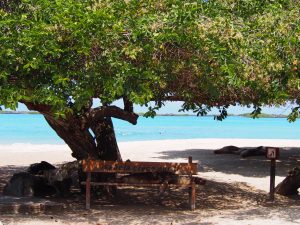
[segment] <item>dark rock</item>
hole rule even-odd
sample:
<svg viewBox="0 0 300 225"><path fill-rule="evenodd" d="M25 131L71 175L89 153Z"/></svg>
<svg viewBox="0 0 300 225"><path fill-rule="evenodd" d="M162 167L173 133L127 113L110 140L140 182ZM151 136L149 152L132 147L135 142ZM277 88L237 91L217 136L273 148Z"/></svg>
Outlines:
<svg viewBox="0 0 300 225"><path fill-rule="evenodd" d="M286 196L298 195L298 188L300 188L300 169L297 167L287 173L289 174L287 176L282 182L281 182L277 185L275 189L275 193Z"/></svg>
<svg viewBox="0 0 300 225"><path fill-rule="evenodd" d="M6 195L16 196L20 197L22 196L29 197L33 196L34 193L33 188L34 180L34 176L28 173L22 172L23 173L18 173L13 175L9 182L4 188L3 193Z"/></svg>
<svg viewBox="0 0 300 225"><path fill-rule="evenodd" d="M260 146L255 148L241 148L234 146L226 146L222 148L214 151L215 154L237 154L241 156L242 157L256 156L261 155L266 155L266 149L264 146Z"/></svg>
<svg viewBox="0 0 300 225"><path fill-rule="evenodd" d="M47 170L43 171L43 175L47 182L47 184L54 187L56 191L57 195L63 196L67 196L70 192L70 186L74 186L79 188L78 176L78 172L80 165L81 164L77 161L73 162L62 164L59 168L51 170Z"/></svg>
<svg viewBox="0 0 300 225"><path fill-rule="evenodd" d="M33 175L26 172L21 172L13 175L8 184L4 187L3 194L6 195L21 197L43 196L50 196L56 193L56 192L55 188L47 184L46 180L42 177Z"/></svg>
<svg viewBox="0 0 300 225"><path fill-rule="evenodd" d="M214 151L215 154L239 154L241 149L239 147L233 146L226 146L222 148Z"/></svg>
<svg viewBox="0 0 300 225"><path fill-rule="evenodd" d="M48 170L52 170L57 168L55 167L49 163L45 161L41 161L40 163L35 163L30 165L27 170L28 173L36 175L41 174L43 174L43 171Z"/></svg>
<svg viewBox="0 0 300 225"><path fill-rule="evenodd" d="M25 172L20 172L22 173L17 173L13 175L9 182L4 188L3 193L6 195L21 197L30 197L34 196L34 189L33 189L35 177L33 177L35 176Z"/></svg>
<svg viewBox="0 0 300 225"><path fill-rule="evenodd" d="M257 156L262 155L266 155L266 148L262 146L258 146L260 147L249 149L243 149L240 153L241 157Z"/></svg>
<svg viewBox="0 0 300 225"><path fill-rule="evenodd" d="M33 190L34 188L34 196L43 197L47 197L56 195L57 191L56 191L55 187L51 186L52 185L47 184L47 182L43 177L35 176L35 180Z"/></svg>
<svg viewBox="0 0 300 225"><path fill-rule="evenodd" d="M23 197L40 196L38 197L55 195L64 196L69 195L71 186L75 186L79 188L78 175L78 171L80 167L80 163L76 161L64 164L57 168L47 162L43 161L41 163L37 163L30 165L26 172L17 173L13 175L9 182L5 187L3 193L7 195Z"/></svg>

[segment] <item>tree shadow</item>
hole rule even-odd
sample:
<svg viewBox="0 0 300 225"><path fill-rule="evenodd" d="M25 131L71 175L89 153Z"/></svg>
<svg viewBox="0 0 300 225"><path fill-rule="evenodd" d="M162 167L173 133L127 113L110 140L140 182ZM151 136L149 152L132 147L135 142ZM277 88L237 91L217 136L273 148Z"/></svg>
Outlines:
<svg viewBox="0 0 300 225"><path fill-rule="evenodd" d="M251 187L241 183L230 184L221 182L208 181L205 187L198 187L197 192L196 211L192 212L187 207L187 203L188 195L186 190L174 190L168 191L160 202L153 198L156 194L154 189L134 188L122 188L117 198L112 199L106 198L93 198L91 210L85 210L84 200L84 196L77 199L72 198L65 199L65 203L70 205L62 212L54 214L41 214L30 216L22 214L12 215L6 215L2 217L2 222L32 222L35 218L37 224L44 221L49 223L49 221L57 222L60 224L78 224L82 223L97 224L132 224L133 220L137 224L145 223L148 224L171 224L174 218L182 224L198 224L203 219L201 214L218 214L228 211L227 215L231 218L238 221L254 218L258 216L271 215L278 211L273 208L271 213L267 208L264 210L257 210L251 207L256 206L263 207L268 206L273 207L266 203L267 195L268 194L256 191L251 191ZM279 200L275 206L280 208L298 206L296 202L292 203L288 200ZM292 212L289 212L283 220L290 221L294 218L300 218ZM251 217L246 213L254 213Z"/></svg>
<svg viewBox="0 0 300 225"><path fill-rule="evenodd" d="M0 197L1 195L4 187L9 180L12 176L15 173L20 172L26 170L27 167L21 166L15 166L11 165L13 166L4 166L0 167Z"/></svg>
<svg viewBox="0 0 300 225"><path fill-rule="evenodd" d="M193 160L198 160L198 172L221 172L229 174L236 174L244 176L253 177L264 177L269 176L270 172L270 161L264 156L255 156L243 158L238 155L230 154L216 154L210 149L187 149L182 151L174 150L160 152L161 156L158 158L166 160L179 160L186 161L189 156L193 156ZM276 164L276 176L286 176L289 170L293 169L295 167L300 165L300 148L296 147L290 148L281 148L280 157Z"/></svg>
<svg viewBox="0 0 300 225"><path fill-rule="evenodd" d="M95 224L130 224L135 220L137 224L144 223L146 220L148 224L171 224L174 217L183 224L199 224L202 213L214 212L218 212L226 210L238 210L245 209L239 213L234 213L229 215L237 220L241 220L249 218L248 212L252 212L260 215L260 211L244 210L249 206L266 206L267 193L256 190L243 183L229 183L212 181L208 180L205 186L197 186L196 212L191 212L188 208L188 190L175 189L167 190L163 197L158 197L158 190L154 188L119 188L117 197L101 197L93 196L92 201L91 210L85 210L85 195L75 195L65 198L51 199L56 202L65 204L66 208L62 212L32 215L20 214L11 214L1 215L1 222L8 223L33 223L33 217L37 225L42 222L64 224L90 223ZM262 157L249 158L245 160L240 159L238 155L214 155L211 150L203 150L192 149L180 152L170 151L165 152L163 158L172 160L184 157L184 161L190 155L196 160L201 161L201 171L208 171L222 169L222 165L217 165L220 163L226 164L228 174L235 169L227 164L233 161L237 161L239 165L252 160L263 163L265 159ZM0 167L0 181L6 182L13 173L24 170L24 167L9 167ZM299 202L288 199L280 198L276 204L280 208L295 206L299 206ZM300 218L291 211L284 220L289 221L293 218ZM245 165L238 170L251 170ZM291 157L294 159L294 154L289 153L287 159ZM292 149L297 156L297 149ZM283 158L286 157L284 152ZM264 162L268 165L268 161Z"/></svg>
<svg viewBox="0 0 300 225"><path fill-rule="evenodd" d="M266 195L260 192L250 192L248 186L243 184L229 184L220 182L208 181L206 187L197 187L197 191L196 212L190 211L188 207L188 193L186 189L172 189L167 191L161 199L157 198L157 190L154 188L120 188L118 195L114 198L102 197L96 198L95 195L92 199L91 210L85 210L85 205L84 196L77 198L71 198L57 199L57 202L64 202L67 207L63 212L53 213L38 214L34 216L36 219L48 221L69 223L71 220L73 224L82 223L86 223L101 224L102 217L104 224L132 224L132 220L139 224L145 221L149 224L171 224L170 218L176 216L178 221L183 221L183 224L187 224L187 222L191 222L191 217L195 217L204 211L230 209L239 209L245 206L244 202L251 204L263 203ZM32 217L22 214L6 214L2 218L2 222L9 222L13 221L14 223L30 221Z"/></svg>
<svg viewBox="0 0 300 225"><path fill-rule="evenodd" d="M235 221L252 220L254 220L260 217L261 218L272 218L275 220L274 221L278 218L283 221L287 223L293 223L298 224L299 219L300 221L299 207L291 206L287 205L285 206L273 207L269 210L260 208L254 208L246 210L240 211L235 211L234 214L230 212L230 215L223 215L228 217Z"/></svg>

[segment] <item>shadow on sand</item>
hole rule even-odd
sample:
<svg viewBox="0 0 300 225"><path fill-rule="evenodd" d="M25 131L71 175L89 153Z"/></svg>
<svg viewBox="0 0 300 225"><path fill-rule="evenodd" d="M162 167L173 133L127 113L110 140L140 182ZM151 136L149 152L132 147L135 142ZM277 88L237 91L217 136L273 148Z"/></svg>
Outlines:
<svg viewBox="0 0 300 225"><path fill-rule="evenodd" d="M251 157L243 158L238 155L230 154L214 154L211 149L187 149L182 151L173 151L173 150L161 152L162 156L161 155L160 159L166 159L170 160L181 159L184 161L187 160L188 156L192 156L193 160L197 160L199 163L198 168L199 172L221 172L229 174L236 174L244 176L253 177L264 177L269 176L270 172L269 171L270 165L269 160L262 156L255 156ZM286 176L289 170L290 170L297 166L300 167L300 148L282 148L280 153L280 157L277 162L277 166L276 175L281 176Z"/></svg>
<svg viewBox="0 0 300 225"><path fill-rule="evenodd" d="M294 221L300 219L299 212L299 202L288 199L278 197L275 207L266 203L267 193L255 190L243 183L229 183L208 181L204 187L198 187L197 192L196 211L192 212L188 210L188 194L187 190L169 190L161 197L158 196L158 190L154 189L132 188L120 188L116 197L98 197L94 196L92 199L92 209L88 211L84 209L85 205L84 195L73 195L69 198L59 199L53 199L59 203L64 203L67 208L60 213L39 214L33 217L39 220L35 224L41 222L46 222L49 224L76 224L80 223L99 224L132 224L132 220L137 224L171 224L174 222L181 224L214 224L212 223L205 223L205 218L209 218L215 216L230 218L237 221L241 221L254 218L266 218L274 216L279 216L283 221L288 222ZM212 150L198 149L191 149L183 151L165 151L160 159L167 159L172 160L180 158L184 161L190 156L199 161L199 171L214 171L239 174L246 176L252 176L256 177L267 176L269 171L269 162L262 156L256 157L252 157L244 159L237 155L215 155ZM281 160L278 164L278 174L285 176L286 171L297 165L300 158L300 148L292 148L282 151ZM6 215L1 215L1 221L5 223L20 223L24 224L32 222L33 216L24 214L8 214ZM5 166L0 168L0 193L3 185L13 173L24 169L24 167ZM265 206L271 206L267 209ZM292 210L286 211L287 208Z"/></svg>
<svg viewBox="0 0 300 225"><path fill-rule="evenodd" d="M0 168L0 174L1 172L0 179L0 193L2 193L4 187L8 181L14 173L26 170L27 167L19 166L3 166L1 167Z"/></svg>

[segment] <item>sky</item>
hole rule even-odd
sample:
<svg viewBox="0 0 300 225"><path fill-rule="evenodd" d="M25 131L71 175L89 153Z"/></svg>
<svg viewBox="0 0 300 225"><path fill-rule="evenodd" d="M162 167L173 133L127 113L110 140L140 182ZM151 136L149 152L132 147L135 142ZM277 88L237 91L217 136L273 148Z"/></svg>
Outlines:
<svg viewBox="0 0 300 225"><path fill-rule="evenodd" d="M191 112L181 112L179 113L178 111L181 107L182 103L178 102L167 102L166 105L159 110L159 113L165 114L167 113L182 114L194 114ZM288 105L280 107L262 107L262 113L271 114L281 114L286 115L290 113L292 108L292 104L288 104ZM253 110L253 108L250 108L238 106L230 106L227 113L236 115L246 113L251 113ZM148 109L145 107L135 106L135 111L138 112L144 112ZM214 109L208 114L214 114L212 115L218 114L218 109Z"/></svg>
<svg viewBox="0 0 300 225"><path fill-rule="evenodd" d="M178 111L181 107L182 103L178 102L167 102L158 112L158 113L163 114L169 114L167 113L176 114L193 114L193 112L178 112ZM286 106L276 107L263 107L262 109L262 113L273 114L281 114L286 115L290 113L293 106L292 104L287 104ZM230 106L227 113L236 115L245 113L249 113L253 111L253 108L250 108L238 106ZM135 112L140 113L145 112L147 111L147 107L142 107L138 105L135 105L134 108ZM20 103L17 111L28 111L28 110L25 105L24 105ZM213 115L218 114L218 111L219 110L215 109L208 113ZM115 104L120 107L124 107L121 101L117 101ZM96 107L100 105L99 101L94 100L94 107Z"/></svg>

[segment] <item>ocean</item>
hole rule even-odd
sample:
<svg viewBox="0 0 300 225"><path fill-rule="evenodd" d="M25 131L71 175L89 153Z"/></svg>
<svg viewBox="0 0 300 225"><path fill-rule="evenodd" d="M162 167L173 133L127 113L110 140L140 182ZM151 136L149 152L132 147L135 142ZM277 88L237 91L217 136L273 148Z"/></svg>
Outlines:
<svg viewBox="0 0 300 225"><path fill-rule="evenodd" d="M217 121L210 117L182 116L158 116L153 119L149 118L139 117L137 126L114 118L113 120L118 142L129 141L156 140L179 139L214 138L266 139L296 139L300 140L300 120L293 123L289 123L286 118L263 118L255 119L236 116L231 116L222 121ZM49 126L42 115L34 114L0 114L0 144L14 144L18 143L37 144L62 144L64 143Z"/></svg>

